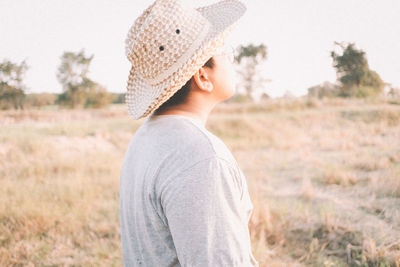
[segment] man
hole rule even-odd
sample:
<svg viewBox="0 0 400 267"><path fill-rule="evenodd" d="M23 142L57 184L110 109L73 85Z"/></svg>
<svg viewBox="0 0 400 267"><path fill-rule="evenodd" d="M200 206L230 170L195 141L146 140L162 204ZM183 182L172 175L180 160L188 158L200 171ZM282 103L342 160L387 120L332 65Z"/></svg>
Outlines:
<svg viewBox="0 0 400 267"><path fill-rule="evenodd" d="M232 63L232 54L228 54L224 48L224 40L236 21L245 13L245 6L237 0L226 0L207 7L193 9L180 0L158 0L145 10L130 29L126 42L126 53L132 65L128 81L126 100L130 116L135 119L147 117L133 137L127 149L121 172L120 189L120 213L122 250L124 266L259 266L252 254L248 225L253 208L248 192L246 179L232 154L223 142L205 128L208 117L214 106L235 94L234 74Z"/></svg>

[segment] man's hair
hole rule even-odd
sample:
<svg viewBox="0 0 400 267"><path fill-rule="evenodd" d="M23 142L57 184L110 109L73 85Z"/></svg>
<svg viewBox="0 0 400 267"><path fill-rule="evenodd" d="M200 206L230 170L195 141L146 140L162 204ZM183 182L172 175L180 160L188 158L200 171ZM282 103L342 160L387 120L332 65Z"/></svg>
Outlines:
<svg viewBox="0 0 400 267"><path fill-rule="evenodd" d="M154 111L154 113L158 113L163 111L167 108L173 106L174 106L185 103L188 97L191 88L190 84L193 77L190 78L183 87L173 94L170 98ZM204 64L203 68L204 67L208 67L212 69L214 67L215 63L212 57Z"/></svg>

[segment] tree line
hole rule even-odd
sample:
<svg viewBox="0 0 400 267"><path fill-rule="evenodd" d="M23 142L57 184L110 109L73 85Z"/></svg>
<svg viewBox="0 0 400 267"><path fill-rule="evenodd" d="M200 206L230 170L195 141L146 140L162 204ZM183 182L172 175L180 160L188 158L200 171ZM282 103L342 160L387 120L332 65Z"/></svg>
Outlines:
<svg viewBox="0 0 400 267"><path fill-rule="evenodd" d="M308 95L320 98L327 97L361 98L374 98L383 95L385 86L389 86L388 95L394 97L400 97L400 89L394 87L389 84L384 82L378 73L370 68L366 56L366 52L356 48L354 43L335 42L335 46L339 48L340 52L331 51L330 55L333 61L333 67L335 67L337 79L335 83L325 82L322 84L308 88Z"/></svg>
<svg viewBox="0 0 400 267"><path fill-rule="evenodd" d="M395 98L400 98L400 89L384 82L378 73L370 68L367 60L365 51L356 48L355 43L334 42L335 48L339 49L338 53L334 50L330 51L330 56L332 59L332 65L336 72L337 79L334 83L326 82L308 88L308 96L321 98L326 97L361 98L374 98L384 95L384 90L386 86L388 87L387 96ZM260 75L260 70L259 66L267 59L267 47L263 44L256 46L251 44L247 46L240 46L236 58L236 63L240 64L244 62L242 68L239 69L238 73L241 78L240 86L244 88L247 96L251 95L257 88L264 87L266 82L270 82L264 75ZM241 98L238 94L235 98ZM268 98L268 94L264 94Z"/></svg>
<svg viewBox="0 0 400 267"><path fill-rule="evenodd" d="M64 52L61 58L61 62L57 70L56 77L62 87L62 93L58 94L50 93L26 94L27 88L23 82L24 77L28 68L27 64L25 60L18 64L6 59L0 64L0 109L9 109L11 108L20 109L26 107L50 105L58 105L69 108L100 108L112 103L124 103L124 94L109 93L105 87L89 78L88 76L90 64L94 56L86 56L84 50L77 52Z"/></svg>
<svg viewBox="0 0 400 267"><path fill-rule="evenodd" d="M0 109L21 109L27 106L58 105L71 108L100 108L112 103L124 103L125 94L109 93L106 88L88 77L89 68L94 56L86 56L83 49L78 52L64 52L60 58L61 62L57 70L56 76L62 87L62 93L58 94L47 93L35 94L26 94L27 87L23 83L26 72L29 68L25 60L18 64L7 60L0 61ZM327 82L308 88L308 96L319 97L377 97L383 94L385 86L391 85L384 82L376 71L370 69L365 52L356 48L354 43L341 43L335 42L336 47L340 49L340 52L331 51L332 65L336 69L337 79L335 83ZM239 46L236 50L235 63L239 80L238 85L245 91L236 95L232 101L243 99L252 99L255 92L261 89L263 97L269 98L265 90L266 83L270 82L261 71L262 66L268 58L267 46L263 44L257 45L251 44ZM388 94L394 97L400 97L400 89L391 86Z"/></svg>

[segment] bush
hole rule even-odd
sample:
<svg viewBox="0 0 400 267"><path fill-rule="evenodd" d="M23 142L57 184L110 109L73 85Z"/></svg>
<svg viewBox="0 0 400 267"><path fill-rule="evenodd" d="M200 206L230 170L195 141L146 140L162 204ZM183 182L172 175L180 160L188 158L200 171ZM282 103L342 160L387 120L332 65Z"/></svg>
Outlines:
<svg viewBox="0 0 400 267"><path fill-rule="evenodd" d="M107 90L103 87L99 85L95 86L95 87L88 91L85 106L87 108L100 108L105 106L111 103L112 99L112 98L111 94L107 92Z"/></svg>
<svg viewBox="0 0 400 267"><path fill-rule="evenodd" d="M21 108L22 110L24 101L25 96L24 91L21 89L15 88L11 86L4 82L0 82L0 109L9 109L14 108L16 109Z"/></svg>
<svg viewBox="0 0 400 267"><path fill-rule="evenodd" d="M356 87L354 91L354 96L360 98L376 97L377 96L380 94L380 91L376 90L376 88L369 86L359 86L361 87Z"/></svg>
<svg viewBox="0 0 400 267"><path fill-rule="evenodd" d="M339 90L338 86L332 83L326 81L322 84L318 85L308 88L308 96L313 97L321 98L328 97L334 97L338 95L339 94Z"/></svg>
<svg viewBox="0 0 400 267"><path fill-rule="evenodd" d="M58 96L56 94L50 93L34 93L30 94L27 94L25 100L25 105L28 107L39 107L49 105L54 105L56 102Z"/></svg>
<svg viewBox="0 0 400 267"><path fill-rule="evenodd" d="M111 93L112 101L113 104L121 104L125 103L125 93Z"/></svg>
<svg viewBox="0 0 400 267"><path fill-rule="evenodd" d="M252 102L253 100L251 96L247 94L240 94L238 93L236 94L230 98L224 101L224 102L229 103L239 103Z"/></svg>
<svg viewBox="0 0 400 267"><path fill-rule="evenodd" d="M55 103L65 107L75 108L82 107L85 105L86 99L86 92L83 90L77 89L75 90L68 90L63 93L61 93L58 97Z"/></svg>

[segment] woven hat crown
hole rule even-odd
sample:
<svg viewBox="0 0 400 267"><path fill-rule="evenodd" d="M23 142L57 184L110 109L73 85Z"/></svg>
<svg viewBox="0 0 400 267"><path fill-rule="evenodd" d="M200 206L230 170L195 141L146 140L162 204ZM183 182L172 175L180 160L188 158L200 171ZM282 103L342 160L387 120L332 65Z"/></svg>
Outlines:
<svg viewBox="0 0 400 267"><path fill-rule="evenodd" d="M209 21L201 15L201 13L186 4L180 0L158 0L144 12L142 16L137 19L131 28L126 39L126 56L138 74L151 85L155 85L161 82L178 69L180 64L185 58L190 57L194 50L198 49L199 43L202 39L202 36L206 35L211 26Z"/></svg>

